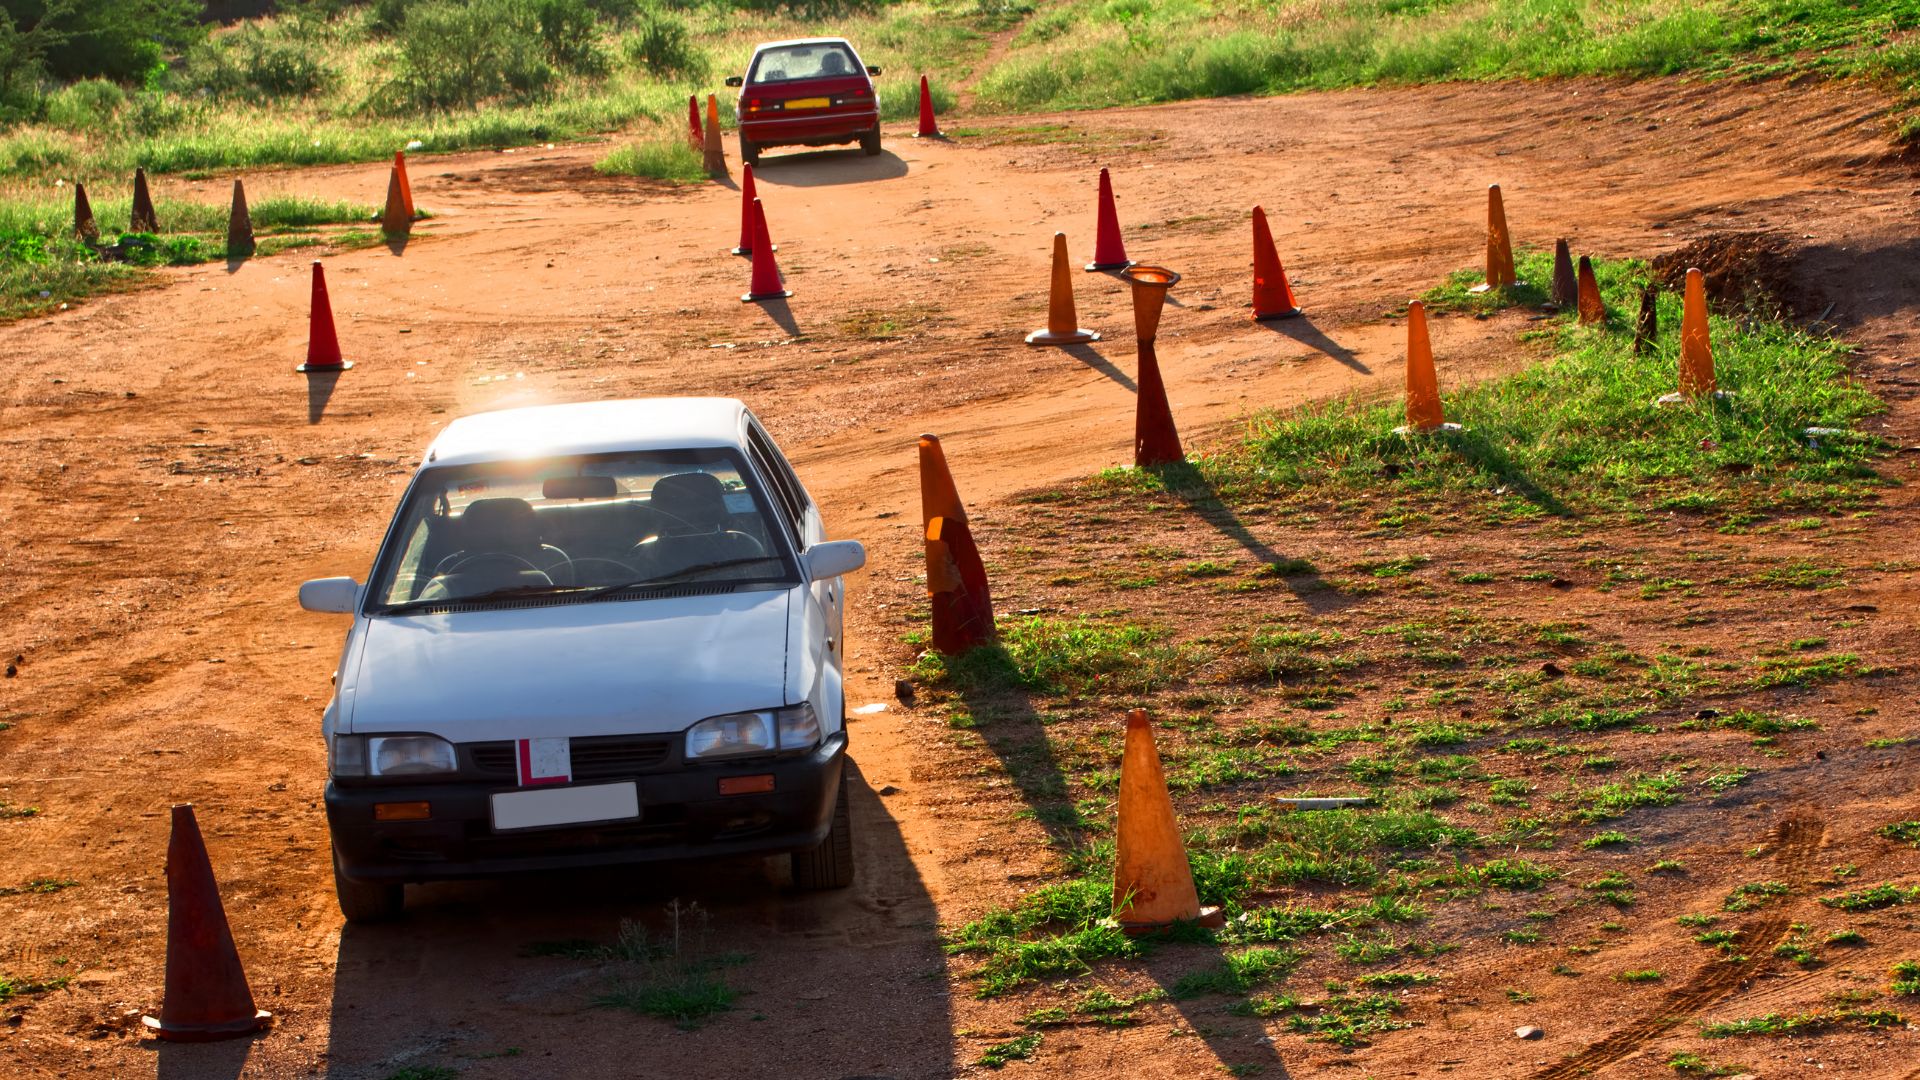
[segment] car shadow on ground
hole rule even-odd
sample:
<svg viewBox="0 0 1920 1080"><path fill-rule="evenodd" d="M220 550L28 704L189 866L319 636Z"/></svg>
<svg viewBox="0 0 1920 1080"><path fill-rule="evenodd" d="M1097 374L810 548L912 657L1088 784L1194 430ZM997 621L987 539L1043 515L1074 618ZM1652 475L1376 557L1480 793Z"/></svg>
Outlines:
<svg viewBox="0 0 1920 1080"><path fill-rule="evenodd" d="M209 1043L179 1043L145 1040L141 1045L152 1050L157 1060L155 1074L157 1080L232 1080L242 1075L256 1039L270 1036L270 1031L248 1038Z"/></svg>
<svg viewBox="0 0 1920 1080"><path fill-rule="evenodd" d="M409 887L407 915L392 924L346 925L341 933L332 999L326 1075L334 1080L376 1080L402 1070L455 1069L496 1076L946 1077L953 1071L954 1040L936 910L888 810L856 771L848 788L855 830L856 880L847 891L796 894L764 860L645 865L610 870ZM593 951L635 937L638 927L655 949L697 966L695 982L718 982L738 993L730 1010L682 1024L597 1001L611 992L658 988L672 994L675 969L631 963Z"/></svg>
<svg viewBox="0 0 1920 1080"><path fill-rule="evenodd" d="M883 150L881 154L869 157L857 148L763 154L754 165L756 184L803 187L843 185L896 179L905 176L909 171L907 163L891 151Z"/></svg>

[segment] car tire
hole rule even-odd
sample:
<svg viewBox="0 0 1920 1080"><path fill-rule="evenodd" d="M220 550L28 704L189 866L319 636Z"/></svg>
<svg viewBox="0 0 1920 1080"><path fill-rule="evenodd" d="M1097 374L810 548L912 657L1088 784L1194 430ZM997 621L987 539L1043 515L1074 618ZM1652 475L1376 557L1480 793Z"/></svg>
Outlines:
<svg viewBox="0 0 1920 1080"><path fill-rule="evenodd" d="M855 877L847 773L844 764L829 835L813 848L791 854L791 877L794 887L805 892L847 888Z"/></svg>
<svg viewBox="0 0 1920 1080"><path fill-rule="evenodd" d="M400 916L404 909L404 885L395 883L371 882L350 878L342 874L337 857L334 860L334 881L338 905L347 922L356 924L389 921Z"/></svg>
<svg viewBox="0 0 1920 1080"><path fill-rule="evenodd" d="M881 130L877 122L872 129L860 135L859 144L865 156L878 156L881 152Z"/></svg>
<svg viewBox="0 0 1920 1080"><path fill-rule="evenodd" d="M759 160L760 147L741 134L739 138L740 155L744 163L750 165L757 164Z"/></svg>

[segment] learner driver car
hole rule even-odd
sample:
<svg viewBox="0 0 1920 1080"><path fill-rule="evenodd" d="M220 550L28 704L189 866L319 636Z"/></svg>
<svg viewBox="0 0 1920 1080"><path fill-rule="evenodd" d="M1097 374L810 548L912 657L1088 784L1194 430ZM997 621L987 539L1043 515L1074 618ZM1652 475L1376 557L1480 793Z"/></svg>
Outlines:
<svg viewBox="0 0 1920 1080"><path fill-rule="evenodd" d="M653 399L517 408L456 419L433 441L402 499L366 582L327 577L300 586L304 609L353 614L323 722L330 769L325 795L339 905L350 922L391 917L403 909L405 883L666 859L791 853L793 884L805 889L845 887L853 873L846 781L842 652L843 576L865 564L860 543L828 540L818 509L766 431L739 400Z"/></svg>
<svg viewBox="0 0 1920 1080"><path fill-rule="evenodd" d="M761 148L783 145L823 146L857 141L868 157L881 153L878 101L870 76L880 75L880 68L863 66L849 41L839 38L811 38L765 43L756 48L745 75L726 78L726 86L742 88L736 104L741 157L747 164L757 163Z"/></svg>

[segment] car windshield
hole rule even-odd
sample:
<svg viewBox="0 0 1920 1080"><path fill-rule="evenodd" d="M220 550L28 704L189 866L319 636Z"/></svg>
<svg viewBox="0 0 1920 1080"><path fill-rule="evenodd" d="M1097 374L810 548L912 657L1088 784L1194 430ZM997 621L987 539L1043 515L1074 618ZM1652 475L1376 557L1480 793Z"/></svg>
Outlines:
<svg viewBox="0 0 1920 1080"><path fill-rule="evenodd" d="M482 604L545 595L588 595L674 583L791 583L798 579L755 483L731 450L702 449L639 452L429 468L416 479L377 563L370 595L388 612L455 602Z"/></svg>
<svg viewBox="0 0 1920 1080"><path fill-rule="evenodd" d="M747 81L749 85L768 85L807 79L838 77L861 73L857 59L845 44L833 43L791 45L765 49L758 53Z"/></svg>

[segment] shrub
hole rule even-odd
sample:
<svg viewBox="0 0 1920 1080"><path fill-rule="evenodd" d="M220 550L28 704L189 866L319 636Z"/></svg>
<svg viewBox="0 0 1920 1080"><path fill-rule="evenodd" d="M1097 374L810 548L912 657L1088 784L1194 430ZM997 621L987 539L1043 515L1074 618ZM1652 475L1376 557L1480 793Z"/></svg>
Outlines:
<svg viewBox="0 0 1920 1080"><path fill-rule="evenodd" d="M446 111L471 106L502 95L520 99L535 99L548 93L557 75L546 54L531 7L517 0L477 0L470 4L433 0L407 7L405 21L399 32L399 74L391 88L391 107Z"/></svg>
<svg viewBox="0 0 1920 1080"><path fill-rule="evenodd" d="M682 77L694 82L703 78L709 71L709 59L692 41L686 24L680 18L661 12L650 12L636 31L626 39L624 47L627 61L662 79Z"/></svg>
<svg viewBox="0 0 1920 1080"><path fill-rule="evenodd" d="M127 105L127 95L117 84L101 79L87 79L75 83L53 94L47 99L46 118L51 125L67 130L100 133L110 129L119 112Z"/></svg>

